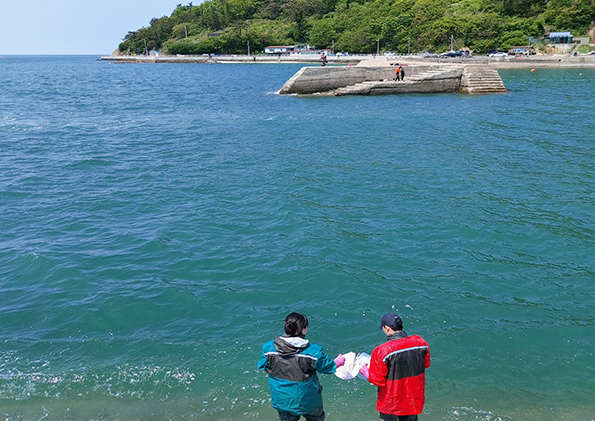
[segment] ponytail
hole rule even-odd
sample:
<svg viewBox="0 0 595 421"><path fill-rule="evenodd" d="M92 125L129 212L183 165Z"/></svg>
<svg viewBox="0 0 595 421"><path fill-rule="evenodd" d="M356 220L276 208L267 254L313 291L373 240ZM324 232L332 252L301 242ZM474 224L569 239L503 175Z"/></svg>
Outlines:
<svg viewBox="0 0 595 421"><path fill-rule="evenodd" d="M286 336L295 337L302 336L303 329L308 327L308 321L307 317L301 314L297 313L290 313L286 318L284 328Z"/></svg>

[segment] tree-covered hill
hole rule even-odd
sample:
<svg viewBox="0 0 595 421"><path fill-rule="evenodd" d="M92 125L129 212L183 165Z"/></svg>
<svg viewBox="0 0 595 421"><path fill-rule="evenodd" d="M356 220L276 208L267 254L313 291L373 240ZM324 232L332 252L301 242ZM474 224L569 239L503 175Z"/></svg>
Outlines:
<svg viewBox="0 0 595 421"><path fill-rule="evenodd" d="M376 52L378 39L381 50L399 52L443 51L449 49L453 38L455 49L465 47L480 53L495 49L506 49L515 45L526 45L528 37L541 38L546 31L572 31L577 35L585 34L595 23L595 0L209 0L199 5L178 5L170 16L152 19L149 26L127 34L119 47L120 53L138 54L155 49L171 54L246 53L248 44L252 52L261 51L268 45L310 44L320 48L333 48L337 51L368 53Z"/></svg>

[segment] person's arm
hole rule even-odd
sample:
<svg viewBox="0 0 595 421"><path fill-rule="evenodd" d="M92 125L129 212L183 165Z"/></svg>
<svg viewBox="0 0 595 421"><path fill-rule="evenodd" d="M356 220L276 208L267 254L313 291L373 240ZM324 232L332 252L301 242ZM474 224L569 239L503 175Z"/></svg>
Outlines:
<svg viewBox="0 0 595 421"><path fill-rule="evenodd" d="M317 359L316 366L316 371L327 374L331 374L335 372L337 368L336 362L323 352L321 352L321 356Z"/></svg>
<svg viewBox="0 0 595 421"><path fill-rule="evenodd" d="M364 376L367 381L369 378L369 367L367 363L360 368L359 373Z"/></svg>
<svg viewBox="0 0 595 421"><path fill-rule="evenodd" d="M258 364L258 369L267 371L270 367L270 364L268 359L265 354L264 349L264 347L260 358Z"/></svg>
<svg viewBox="0 0 595 421"><path fill-rule="evenodd" d="M386 386L387 381L388 369L386 362L382 361L382 357L378 351L378 348L373 351L369 367L369 373L368 380L373 384L380 387Z"/></svg>
<svg viewBox="0 0 595 421"><path fill-rule="evenodd" d="M431 362L429 361L431 360L430 355L430 349L428 344L428 347L427 352L424 358L424 362L425 366L426 369L430 367Z"/></svg>

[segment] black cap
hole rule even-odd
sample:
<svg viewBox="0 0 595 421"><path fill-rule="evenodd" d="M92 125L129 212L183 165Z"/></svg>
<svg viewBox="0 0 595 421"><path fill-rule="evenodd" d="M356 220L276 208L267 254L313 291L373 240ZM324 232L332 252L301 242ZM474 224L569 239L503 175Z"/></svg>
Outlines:
<svg viewBox="0 0 595 421"><path fill-rule="evenodd" d="M381 330L383 326L387 326L390 328L395 331L399 331L403 329L402 319L396 314L390 313L386 314L382 317L381 322L380 328Z"/></svg>

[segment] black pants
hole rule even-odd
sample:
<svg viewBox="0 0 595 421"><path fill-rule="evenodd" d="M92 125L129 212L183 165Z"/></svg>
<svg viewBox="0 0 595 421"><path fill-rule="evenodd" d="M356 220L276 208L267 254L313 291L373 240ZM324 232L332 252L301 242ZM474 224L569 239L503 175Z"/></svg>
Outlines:
<svg viewBox="0 0 595 421"><path fill-rule="evenodd" d="M418 421L418 415L401 415L401 416L389 414L379 413L380 417L381 420L386 421Z"/></svg>
<svg viewBox="0 0 595 421"><path fill-rule="evenodd" d="M315 410L308 414L302 415L307 421L325 421L325 413L322 407ZM286 412L278 411L280 421L297 421L300 419L300 415L298 415Z"/></svg>

